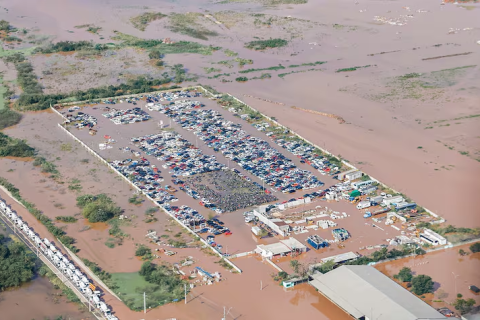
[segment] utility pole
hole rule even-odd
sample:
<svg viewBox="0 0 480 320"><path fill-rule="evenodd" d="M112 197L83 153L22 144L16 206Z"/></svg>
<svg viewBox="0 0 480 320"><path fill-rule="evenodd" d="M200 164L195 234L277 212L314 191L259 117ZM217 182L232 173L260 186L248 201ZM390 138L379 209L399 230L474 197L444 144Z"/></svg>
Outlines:
<svg viewBox="0 0 480 320"><path fill-rule="evenodd" d="M456 275L452 270L452 274L454 278L455 293L456 295L457 293L456 278L460 275Z"/></svg>
<svg viewBox="0 0 480 320"><path fill-rule="evenodd" d="M263 284L261 279L260 284L261 284L260 289L262 292L263 288Z"/></svg>
<svg viewBox="0 0 480 320"><path fill-rule="evenodd" d="M186 284L184 284L185 296L185 304L187 304L187 289Z"/></svg>
<svg viewBox="0 0 480 320"><path fill-rule="evenodd" d="M146 295L145 291L143 295L144 299L144 314L146 314Z"/></svg>

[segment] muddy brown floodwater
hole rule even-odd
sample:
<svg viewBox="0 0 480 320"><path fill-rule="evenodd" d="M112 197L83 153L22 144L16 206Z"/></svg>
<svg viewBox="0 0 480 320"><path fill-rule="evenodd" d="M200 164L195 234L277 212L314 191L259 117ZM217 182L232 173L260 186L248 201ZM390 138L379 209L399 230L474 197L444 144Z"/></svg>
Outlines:
<svg viewBox="0 0 480 320"><path fill-rule="evenodd" d="M18 320L28 320L32 319L41 320L47 318L55 318L63 315L64 319L73 320L94 319L88 311L79 311L79 306L73 303L67 301L62 297L58 296L59 290L54 289L52 284L47 279L39 277L17 289L8 290L4 292L0 293L0 307L1 319Z"/></svg>
<svg viewBox="0 0 480 320"><path fill-rule="evenodd" d="M47 278L35 277L34 279L18 288L12 288L0 293L0 319L18 320L33 319L41 320L47 318L55 318L62 315L63 319L74 320L82 320L93 319L89 312L82 309L84 305L78 305L70 302L60 295L61 291L54 288ZM14 233L9 230L0 230L0 234L7 236ZM4 194L0 194L5 199Z"/></svg>
<svg viewBox="0 0 480 320"><path fill-rule="evenodd" d="M469 245L463 245L454 248L442 250L413 258L401 259L376 265L375 267L382 272L390 277L398 273L401 268L406 267L410 268L415 275L424 274L430 276L434 282L434 293L427 295L423 300L435 307L441 307L445 306L451 308L448 304L455 301L457 294L462 294L464 299L474 298L477 305L480 301L480 296L475 294L469 290L469 286L473 285L480 286L480 276L478 271L480 270L480 253L476 253L472 254L469 249ZM458 253L462 249L470 254L462 256Z"/></svg>

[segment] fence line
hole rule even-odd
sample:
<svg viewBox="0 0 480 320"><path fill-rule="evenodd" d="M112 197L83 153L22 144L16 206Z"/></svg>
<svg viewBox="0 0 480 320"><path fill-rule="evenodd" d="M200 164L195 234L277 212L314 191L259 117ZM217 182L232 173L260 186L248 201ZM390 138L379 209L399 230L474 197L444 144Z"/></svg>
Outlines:
<svg viewBox="0 0 480 320"><path fill-rule="evenodd" d="M8 219L4 216L5 212L0 209L0 210L4 214L0 214L0 218L14 233L45 265L70 289L79 298L80 302L89 307L89 311L94 315L96 319L101 320L105 320L105 316L96 314L97 310L94 308L92 311L92 306L90 302L66 276L46 257L44 253L40 251L36 245L20 231L17 232L17 227Z"/></svg>
<svg viewBox="0 0 480 320"><path fill-rule="evenodd" d="M269 259L267 258L263 260L269 263L269 264L275 268L278 272L282 272L284 270L282 269L277 265Z"/></svg>
<svg viewBox="0 0 480 320"><path fill-rule="evenodd" d="M264 117L278 126L291 132L299 138L316 148L327 154L336 158L338 158L330 152L305 138L270 117L261 112L239 99L228 93L224 93L238 102L246 106L253 111L260 113ZM384 187L390 189L396 193L401 194L402 193L392 188L375 178L370 175L370 178ZM361 171L360 170L348 162L342 159L340 159L343 164L352 169ZM439 215L424 207L425 211L436 218L439 218ZM208 90L201 86L197 86L213 97L217 96ZM440 223L446 221L442 218Z"/></svg>
<svg viewBox="0 0 480 320"><path fill-rule="evenodd" d="M195 232L186 226L173 214L168 211L162 206L158 204L155 200L148 195L143 193L141 189L132 183L132 182L98 154L65 128L61 124L57 124L60 128L89 151L92 155L96 156L99 160L105 164L125 180L138 191L145 196L172 218L178 223L185 229L196 237L200 239L201 242L212 250L216 254L221 258L225 260L228 264L238 272L240 273L243 271L229 260L229 259L225 257L205 240L197 235Z"/></svg>

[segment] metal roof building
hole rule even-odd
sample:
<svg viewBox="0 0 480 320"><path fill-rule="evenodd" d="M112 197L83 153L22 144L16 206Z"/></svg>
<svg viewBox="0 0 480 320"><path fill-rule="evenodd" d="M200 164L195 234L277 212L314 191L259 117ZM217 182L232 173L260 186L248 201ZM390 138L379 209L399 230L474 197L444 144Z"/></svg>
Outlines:
<svg viewBox="0 0 480 320"><path fill-rule="evenodd" d="M434 320L447 319L443 315L389 278L371 266L344 265L325 274L315 274L310 284L320 291L326 297L356 319L367 320Z"/></svg>

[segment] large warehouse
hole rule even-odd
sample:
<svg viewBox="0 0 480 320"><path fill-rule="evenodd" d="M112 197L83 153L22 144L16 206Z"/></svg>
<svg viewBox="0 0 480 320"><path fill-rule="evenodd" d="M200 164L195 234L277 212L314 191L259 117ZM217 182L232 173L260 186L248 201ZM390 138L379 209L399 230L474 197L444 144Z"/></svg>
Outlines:
<svg viewBox="0 0 480 320"><path fill-rule="evenodd" d="M432 320L447 319L443 315L389 278L371 266L344 265L325 274L318 273L313 276L314 280L310 282L316 289L346 312L356 319L365 320Z"/></svg>

